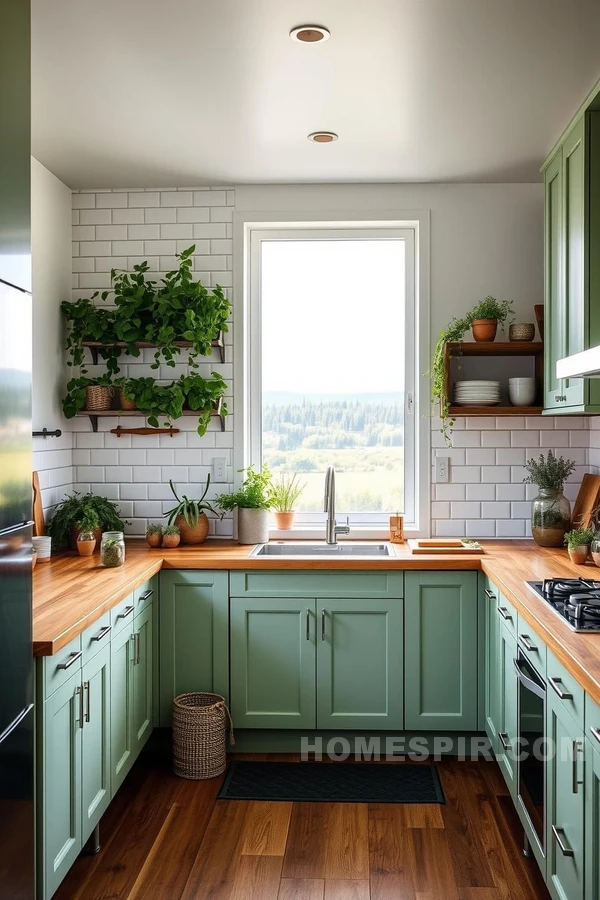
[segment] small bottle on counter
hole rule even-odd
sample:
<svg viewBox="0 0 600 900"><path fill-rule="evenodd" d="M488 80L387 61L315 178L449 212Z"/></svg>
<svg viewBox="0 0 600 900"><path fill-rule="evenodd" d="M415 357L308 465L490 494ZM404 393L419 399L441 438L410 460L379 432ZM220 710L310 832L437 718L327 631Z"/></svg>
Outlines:
<svg viewBox="0 0 600 900"><path fill-rule="evenodd" d="M103 533L101 543L101 562L104 567L118 567L123 565L125 560L125 545L123 532L110 531Z"/></svg>

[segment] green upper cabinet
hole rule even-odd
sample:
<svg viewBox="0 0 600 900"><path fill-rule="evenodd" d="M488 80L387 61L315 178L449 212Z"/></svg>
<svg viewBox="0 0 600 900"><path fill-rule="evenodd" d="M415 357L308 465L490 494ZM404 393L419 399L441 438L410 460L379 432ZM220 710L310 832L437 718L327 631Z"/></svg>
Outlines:
<svg viewBox="0 0 600 900"><path fill-rule="evenodd" d="M478 623L477 572L422 571L405 573L405 726L407 730L432 730L443 729L476 731L478 720Z"/></svg>
<svg viewBox="0 0 600 900"><path fill-rule="evenodd" d="M545 411L552 413L600 412L600 386L595 379L557 379L555 369L557 360L582 351L600 343L600 264L593 249L600 233L600 112L581 113L544 167L545 191Z"/></svg>
<svg viewBox="0 0 600 900"><path fill-rule="evenodd" d="M389 600L329 599L317 601L317 728L322 729L401 729L403 725L403 600Z"/></svg>
<svg viewBox="0 0 600 900"><path fill-rule="evenodd" d="M278 599L232 598L230 614L231 631L231 709L234 725L243 728L257 728L314 729L316 724L316 664L315 643L317 639L316 607L314 600L285 598Z"/></svg>
<svg viewBox="0 0 600 900"><path fill-rule="evenodd" d="M162 570L160 579L160 726L171 726L173 698L182 693L197 691L214 691L227 697L228 689L228 585L229 573L224 571Z"/></svg>

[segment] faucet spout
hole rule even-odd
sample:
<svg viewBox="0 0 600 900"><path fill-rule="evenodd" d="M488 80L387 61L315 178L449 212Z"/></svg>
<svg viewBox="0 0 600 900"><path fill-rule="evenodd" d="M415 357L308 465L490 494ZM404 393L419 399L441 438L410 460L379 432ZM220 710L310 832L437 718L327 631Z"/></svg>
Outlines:
<svg viewBox="0 0 600 900"><path fill-rule="evenodd" d="M327 514L326 529L326 542L330 545L337 545L337 534L348 534L350 530L349 524L343 525L337 525L335 515L335 470L333 466L329 466L326 471L324 501L324 510Z"/></svg>

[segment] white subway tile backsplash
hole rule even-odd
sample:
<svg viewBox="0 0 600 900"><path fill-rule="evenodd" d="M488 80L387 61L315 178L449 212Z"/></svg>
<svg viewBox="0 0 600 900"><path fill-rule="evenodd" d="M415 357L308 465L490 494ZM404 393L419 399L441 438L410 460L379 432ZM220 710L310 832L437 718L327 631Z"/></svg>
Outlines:
<svg viewBox="0 0 600 900"><path fill-rule="evenodd" d="M145 191L141 192L133 192L128 195L129 199L128 203L129 207L156 207L160 206L160 194L155 191Z"/></svg>
<svg viewBox="0 0 600 900"><path fill-rule="evenodd" d="M95 236L97 240L102 240L123 241L127 239L128 234L127 232L128 226L124 224L112 224L110 225L100 225L96 226L96 234ZM113 253L121 252L113 246Z"/></svg>
<svg viewBox="0 0 600 900"><path fill-rule="evenodd" d="M515 538L524 537L530 534L529 525L528 521L521 519L509 519L503 520L499 519L496 524L496 533L498 538Z"/></svg>
<svg viewBox="0 0 600 900"><path fill-rule="evenodd" d="M193 205L193 195L192 191L166 191L160 193L160 205L164 207L188 207Z"/></svg>
<svg viewBox="0 0 600 900"><path fill-rule="evenodd" d="M479 518L481 514L481 504L477 502L451 502L451 515L452 519L467 518Z"/></svg>
<svg viewBox="0 0 600 900"><path fill-rule="evenodd" d="M127 233L123 236L130 240L139 240L160 239L160 225L156 224L132 224L127 227Z"/></svg>
<svg viewBox="0 0 600 900"><path fill-rule="evenodd" d="M132 224L140 224L144 222L144 210L137 208L128 208L124 209L116 209L112 211L112 220L113 224L123 224L127 225Z"/></svg>
<svg viewBox="0 0 600 900"><path fill-rule="evenodd" d="M434 491L436 500L440 501L449 500L465 500L466 496L466 484L455 484L443 483L434 485Z"/></svg>
<svg viewBox="0 0 600 900"><path fill-rule="evenodd" d="M483 484L475 483L475 484L466 484L466 500L471 501L488 501L496 499L496 486L492 484Z"/></svg>
<svg viewBox="0 0 600 900"><path fill-rule="evenodd" d="M492 448L487 448L483 449L477 448L467 448L466 453L466 465L493 465L496 461L496 451Z"/></svg>
<svg viewBox="0 0 600 900"><path fill-rule="evenodd" d="M481 432L481 447L488 447L496 448L500 447L510 447L510 431L494 430L488 431L486 430Z"/></svg>
<svg viewBox="0 0 600 900"><path fill-rule="evenodd" d="M160 239L180 239L191 240L193 236L193 224L164 224L160 226Z"/></svg>
<svg viewBox="0 0 600 900"><path fill-rule="evenodd" d="M526 486L523 484L498 484L495 489L496 491L496 499L503 501L521 501L525 499L526 493Z"/></svg>
<svg viewBox="0 0 600 900"><path fill-rule="evenodd" d="M148 494L148 485L144 484L140 484L122 483L120 486L120 498L123 500L143 500L147 498Z"/></svg>
<svg viewBox="0 0 600 900"><path fill-rule="evenodd" d="M112 192L96 192L96 208L108 208L113 209L127 207L128 205L128 196L126 193Z"/></svg>
<svg viewBox="0 0 600 900"><path fill-rule="evenodd" d="M511 514L511 505L509 502L497 501L492 502L483 502L481 505L481 517L490 519L492 518L499 519L510 518Z"/></svg>
<svg viewBox="0 0 600 900"><path fill-rule="evenodd" d="M536 432L529 429L522 431L511 431L511 446L518 448L527 448L539 446L541 441L541 435L553 435L555 432Z"/></svg>
<svg viewBox="0 0 600 900"><path fill-rule="evenodd" d="M482 467L481 474L481 480L485 483L490 483L494 484L501 483L508 483L511 479L510 466L503 466L497 465L495 466L490 466Z"/></svg>

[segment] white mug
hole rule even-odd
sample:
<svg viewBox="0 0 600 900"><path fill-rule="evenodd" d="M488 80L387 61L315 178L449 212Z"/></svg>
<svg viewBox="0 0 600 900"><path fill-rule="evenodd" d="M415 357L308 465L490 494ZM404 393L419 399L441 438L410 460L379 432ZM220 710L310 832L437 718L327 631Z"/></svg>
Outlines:
<svg viewBox="0 0 600 900"><path fill-rule="evenodd" d="M509 379L509 398L512 405L517 406L530 406L534 404L536 393L536 379L532 377L530 378L513 378Z"/></svg>

